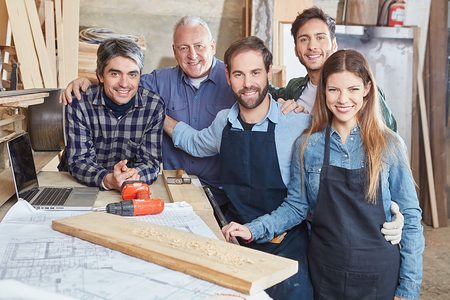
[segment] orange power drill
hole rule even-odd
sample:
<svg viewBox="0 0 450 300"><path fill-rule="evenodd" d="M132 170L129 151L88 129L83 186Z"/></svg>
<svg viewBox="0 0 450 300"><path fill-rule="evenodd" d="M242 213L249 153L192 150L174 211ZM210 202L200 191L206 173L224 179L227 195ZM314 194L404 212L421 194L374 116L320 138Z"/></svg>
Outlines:
<svg viewBox="0 0 450 300"><path fill-rule="evenodd" d="M164 201L161 199L151 199L150 187L147 183L140 181L127 181L122 184L121 193L123 201L108 204L105 210L109 213L125 216L137 216L153 214L158 214L162 212L164 208Z"/></svg>

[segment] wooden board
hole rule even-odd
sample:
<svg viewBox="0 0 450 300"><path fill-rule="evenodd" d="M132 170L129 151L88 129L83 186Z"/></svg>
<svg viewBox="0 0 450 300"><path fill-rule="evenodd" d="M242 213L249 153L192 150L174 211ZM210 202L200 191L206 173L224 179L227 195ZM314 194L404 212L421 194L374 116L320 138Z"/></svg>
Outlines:
<svg viewBox="0 0 450 300"><path fill-rule="evenodd" d="M217 240L210 239L182 231L118 216L99 212L86 214L53 221L52 228L63 233L83 239L165 267L178 271L248 294L254 294L272 286L291 276L297 272L299 266L296 261Z"/></svg>
<svg viewBox="0 0 450 300"><path fill-rule="evenodd" d="M8 17L5 0L0 0L0 45L6 45L8 33ZM1 75L0 73L0 77L1 79Z"/></svg>
<svg viewBox="0 0 450 300"><path fill-rule="evenodd" d="M174 184L167 184L167 177L175 177L175 170L163 170L162 173L164 180L171 202L176 202L185 201L185 199L191 199L193 200L188 202L192 205L195 210L207 210L212 212L212 208L209 203L209 201L201 186L196 185L194 182L190 184L180 184L182 185ZM191 176L190 175L191 179L196 179L196 176Z"/></svg>
<svg viewBox="0 0 450 300"><path fill-rule="evenodd" d="M43 88L43 83L39 68L39 62L37 57L29 24L24 0L6 0L6 4L11 25L15 47L20 65L20 71L23 84L25 89L36 88Z"/></svg>

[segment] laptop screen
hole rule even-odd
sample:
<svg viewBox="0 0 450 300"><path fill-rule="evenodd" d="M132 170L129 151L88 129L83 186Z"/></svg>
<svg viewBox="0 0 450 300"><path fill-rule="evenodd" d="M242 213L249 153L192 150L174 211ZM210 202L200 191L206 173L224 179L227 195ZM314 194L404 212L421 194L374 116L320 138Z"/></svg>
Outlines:
<svg viewBox="0 0 450 300"><path fill-rule="evenodd" d="M30 140L29 135L26 133L12 140L7 142L10 162L13 176L16 187L16 191L19 195L28 190L32 188L38 187L38 182L36 172Z"/></svg>

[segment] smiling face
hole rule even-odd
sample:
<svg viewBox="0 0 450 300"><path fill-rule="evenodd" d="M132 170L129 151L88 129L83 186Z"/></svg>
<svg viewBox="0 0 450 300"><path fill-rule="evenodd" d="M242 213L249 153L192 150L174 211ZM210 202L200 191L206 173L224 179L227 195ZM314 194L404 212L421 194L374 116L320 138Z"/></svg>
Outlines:
<svg viewBox="0 0 450 300"><path fill-rule="evenodd" d="M140 78L140 70L136 62L129 58L117 56L110 60L104 70L103 74L98 74L99 80L103 85L106 96L116 103L120 105L128 103L133 98L137 92Z"/></svg>
<svg viewBox="0 0 450 300"><path fill-rule="evenodd" d="M311 19L301 26L297 32L295 49L296 55L307 70L308 73L313 72L319 73L325 61L330 55L336 51L337 47L335 38L331 40L329 29L326 23L319 19Z"/></svg>
<svg viewBox="0 0 450 300"><path fill-rule="evenodd" d="M184 25L177 28L174 37L173 51L178 64L188 77L195 78L199 78L207 75L212 65L212 61L216 51L216 45L214 40L209 35L207 30L202 25Z"/></svg>
<svg viewBox="0 0 450 300"><path fill-rule="evenodd" d="M227 79L240 106L246 109L252 109L258 107L267 98L268 84L271 74L271 67L267 73L262 55L258 51L252 50L247 50L245 51L239 52L231 58L231 69L227 69Z"/></svg>
<svg viewBox="0 0 450 300"><path fill-rule="evenodd" d="M351 72L345 71L336 73L330 75L327 80L325 90L326 103L328 108L333 113L332 126L339 131L348 131L357 125L357 115L363 106L364 104L364 97L370 92L371 84L364 85L363 79Z"/></svg>

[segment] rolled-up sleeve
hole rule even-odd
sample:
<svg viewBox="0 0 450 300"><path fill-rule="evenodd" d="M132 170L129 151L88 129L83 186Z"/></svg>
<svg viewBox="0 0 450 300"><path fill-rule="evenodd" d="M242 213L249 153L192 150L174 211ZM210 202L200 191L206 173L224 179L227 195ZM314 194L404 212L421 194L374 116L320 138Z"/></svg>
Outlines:
<svg viewBox="0 0 450 300"><path fill-rule="evenodd" d="M175 147L179 148L191 155L197 157L204 157L216 155L220 152L222 134L223 130L227 123L227 118L229 109L226 109L219 112L210 126L202 130L198 131L187 124L183 122L178 122L173 131L173 135L172 137Z"/></svg>
<svg viewBox="0 0 450 300"><path fill-rule="evenodd" d="M401 212L404 216L404 225L402 234L401 247L400 251L401 259L399 279L399 284L396 291L397 296L407 299L418 299L420 294L420 288L422 280L422 259L424 248L424 243L423 228L421 224L421 211L415 188L414 181L409 166L406 147L402 140L396 134L397 138L396 144L398 145L396 154L394 159L390 159L388 182L389 181L391 196L398 204Z"/></svg>

